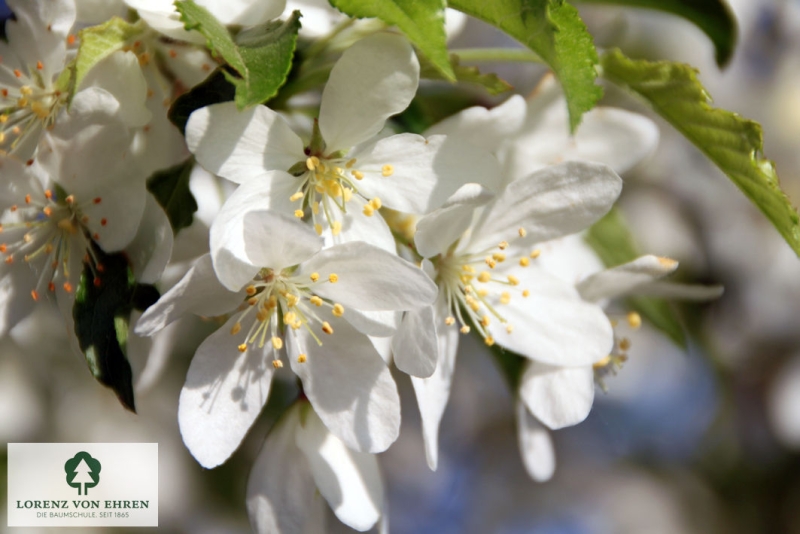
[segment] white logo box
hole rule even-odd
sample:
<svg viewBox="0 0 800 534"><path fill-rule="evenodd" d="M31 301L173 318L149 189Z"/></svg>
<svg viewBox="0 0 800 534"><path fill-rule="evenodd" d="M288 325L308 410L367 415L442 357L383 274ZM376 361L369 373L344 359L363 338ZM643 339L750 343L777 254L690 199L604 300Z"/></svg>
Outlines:
<svg viewBox="0 0 800 534"><path fill-rule="evenodd" d="M9 443L8 451L8 526L67 527L158 526L158 443Z"/></svg>

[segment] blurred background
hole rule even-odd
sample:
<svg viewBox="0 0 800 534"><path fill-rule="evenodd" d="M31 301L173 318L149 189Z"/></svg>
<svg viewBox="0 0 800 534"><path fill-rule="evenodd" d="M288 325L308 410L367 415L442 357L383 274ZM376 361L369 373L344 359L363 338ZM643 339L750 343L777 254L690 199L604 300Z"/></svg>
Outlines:
<svg viewBox="0 0 800 534"><path fill-rule="evenodd" d="M690 339L686 350L647 325L633 335L629 361L617 376L606 379L607 393L598 392L593 411L583 424L554 433L558 466L553 480L539 485L528 478L519 456L511 393L491 357L476 343L461 343L451 402L443 418L438 472L430 473L425 462L418 413L407 375L395 374L404 400L401 438L380 458L386 481L391 532L398 533L606 534L616 533L800 533L800 261L756 208L687 141L631 98L609 89L604 103L649 114L662 128L658 151L626 175L620 206L643 251L679 259L681 280L725 285L724 297L705 305L675 304ZM180 533L250 532L244 503L247 474L268 429L295 393L293 384L277 385L268 406L238 452L223 466L209 472L198 466L181 443L176 418L178 397L194 348L216 326L194 318L183 320L157 341L146 373L139 378L136 416L122 409L112 394L94 382L81 358L63 349L67 343L62 321L44 306L0 342L0 442L159 442L160 531ZM716 105L760 122L765 130L765 155L775 161L783 186L797 205L800 200L800 0L737 0L729 2L739 21L739 42L734 58L723 72L715 65L712 45L698 29L679 18L641 10L578 6L600 47L619 46L630 56L683 61L696 66ZM536 65L503 64L492 68L524 95L533 90L544 71ZM511 45L496 30L471 19L452 47ZM5 525L6 486L0 485L0 525ZM331 516L331 532L348 531ZM0 451L0 471L6 472L5 446ZM132 362L140 372L145 362Z"/></svg>

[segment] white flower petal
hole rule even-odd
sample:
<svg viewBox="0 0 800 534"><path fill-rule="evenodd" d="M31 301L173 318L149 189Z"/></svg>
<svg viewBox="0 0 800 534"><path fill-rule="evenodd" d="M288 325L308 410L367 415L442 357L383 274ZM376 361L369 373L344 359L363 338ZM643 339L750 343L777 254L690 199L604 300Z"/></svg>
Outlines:
<svg viewBox="0 0 800 534"><path fill-rule="evenodd" d="M82 82L80 89L96 86L108 91L120 104L119 112L122 119L129 127L142 127L151 121L153 115L146 106L148 87L140 66L138 58L133 52L119 52L112 54L103 60L90 70Z"/></svg>
<svg viewBox="0 0 800 534"><path fill-rule="evenodd" d="M383 502L383 486L377 460L375 455L351 450L339 439L327 430L323 422L312 409L308 409L297 428L296 442L307 458L317 488L333 510L338 519L350 527L363 532L373 527L381 517L381 509Z"/></svg>
<svg viewBox="0 0 800 534"><path fill-rule="evenodd" d="M244 292L231 292L220 283L214 271L210 255L206 254L200 258L179 282L168 291L154 304L148 308L139 320L135 329L137 335L150 336L187 313L191 312L200 315L215 316L229 311L233 309L244 300Z"/></svg>
<svg viewBox="0 0 800 534"><path fill-rule="evenodd" d="M440 206L464 184L477 183L493 191L500 186L500 169L496 158L483 149L448 136L433 136L427 139L418 135L405 133L391 136L358 147L349 155L357 160L356 167L368 177L358 183L359 191L367 197L379 196L386 207L400 211L419 214L428 212ZM381 175L382 167L387 164L393 165L393 173L386 177Z"/></svg>
<svg viewBox="0 0 800 534"><path fill-rule="evenodd" d="M288 336L290 362L293 370L302 380L304 391L319 416L330 430L350 448L366 452L382 452L394 442L399 434L400 416L400 401L395 383L388 368L367 337L359 333L344 320L331 317L329 322L334 332L329 336L316 327L316 335L324 342L320 347L306 329L297 330L297 336ZM307 361L301 364L295 360L299 353L307 354Z"/></svg>
<svg viewBox="0 0 800 534"><path fill-rule="evenodd" d="M490 325L489 330L496 343L526 357L554 365L569 366L590 365L608 355L613 343L613 333L608 318L599 306L583 301L571 285L531 266L513 271L520 281L519 291L527 289L531 294L525 298L518 292L512 293L510 302L506 305L498 305L497 310L507 323L494 320ZM506 331L509 325L514 329L511 333Z"/></svg>
<svg viewBox="0 0 800 534"><path fill-rule="evenodd" d="M66 190L70 193L74 190L84 191L84 196L74 193L77 202L81 207L83 215L88 218L84 223L95 241L107 252L114 252L122 249L132 242L136 235L145 210L148 194L143 181L139 181L136 176L121 174L112 181L99 182L88 197L88 183L81 183L79 187ZM61 181L66 188L75 183Z"/></svg>
<svg viewBox="0 0 800 534"><path fill-rule="evenodd" d="M525 119L526 109L525 99L519 95L513 95L503 103L491 109L487 109L481 106L468 108L434 125L425 132L425 136L438 135L454 136L473 145L495 153L510 139L516 139L517 133L522 126Z"/></svg>
<svg viewBox="0 0 800 534"><path fill-rule="evenodd" d="M322 297L362 311L408 310L421 308L433 302L437 294L436 286L423 271L409 262L376 247L360 242L351 242L323 250L301 265L297 275L301 277L317 271L325 280L331 273L338 275L338 283L321 283L314 286L313 291Z"/></svg>
<svg viewBox="0 0 800 534"><path fill-rule="evenodd" d="M394 362L398 369L410 375L422 378L430 377L435 370L438 358L438 337L436 331L433 306L429 306L418 310L409 311L405 313L399 329L393 340L393 348Z"/></svg>
<svg viewBox="0 0 800 534"><path fill-rule="evenodd" d="M333 68L322 96L319 118L319 125L323 138L327 144L326 152L331 153L341 150L346 150L378 134L387 118L404 110L415 95L419 81L419 64L411 46L405 38L395 34L381 33L363 39L348 48Z"/></svg>
<svg viewBox="0 0 800 534"><path fill-rule="evenodd" d="M551 478L555 470L556 465L554 448L549 431L534 418L528 411L523 402L518 400L516 409L517 419L518 441L523 462L528 473L532 479L538 482L545 482Z"/></svg>
<svg viewBox="0 0 800 534"><path fill-rule="evenodd" d="M244 215L244 237L245 251L251 264L264 267L270 267L277 270L296 265L308 259L321 249L324 241L307 225L287 216L271 211L260 210L250 212Z"/></svg>
<svg viewBox="0 0 800 534"><path fill-rule="evenodd" d="M440 422L449 398L458 345L459 332L457 327L445 327L443 318L448 312L439 303L437 310L438 361L434 373L428 378L411 377L422 420L422 427L426 457L429 468L436 471L438 463L438 437Z"/></svg>
<svg viewBox="0 0 800 534"><path fill-rule="evenodd" d="M231 335L231 329L237 320L236 315L202 343L193 358L180 396L178 419L183 441L196 460L204 467L211 468L221 464L236 450L252 424L267 401L274 369L264 350L248 345L248 350L242 353L236 349L247 338L247 330L243 329L235 335Z"/></svg>
<svg viewBox="0 0 800 534"><path fill-rule="evenodd" d="M262 176L265 170L275 170L286 171L296 163L306 159L303 143L280 115L264 106L256 106L239 112L232 101L202 108L192 113L186 126L186 142L201 164L210 171L239 184Z"/></svg>
<svg viewBox="0 0 800 534"><path fill-rule="evenodd" d="M130 262L133 273L137 281L141 283L153 284L159 280L170 258L173 245L173 232L167 215L152 195L147 193L144 211L135 237L125 248L125 252Z"/></svg>
<svg viewBox="0 0 800 534"><path fill-rule="evenodd" d="M324 510L324 501L318 493L308 462L304 454L296 445L296 435L300 420L300 411L304 408L304 404L295 404L287 410L275 424L267 436L250 473L248 482L246 503L251 525L255 532L263 534L306 534L310 525L319 520L319 516Z"/></svg>
<svg viewBox="0 0 800 534"><path fill-rule="evenodd" d="M37 62L42 62L41 77L49 85L53 79L64 67L66 55L66 38L75 21L76 13L74 2L70 0L52 0L47 2L26 0L7 0L6 3L14 14L14 18L5 22L5 30L8 41L22 61L24 69L33 69Z"/></svg>
<svg viewBox="0 0 800 534"><path fill-rule="evenodd" d="M255 266L249 261L246 248L244 221L245 215L252 211L268 209L278 213L292 211L287 199L296 191L296 180L287 173L276 171L265 172L260 178L251 180L239 186L221 208L210 229L210 248L216 271L222 283L233 290L237 290L251 279L262 265Z"/></svg>
<svg viewBox="0 0 800 534"><path fill-rule="evenodd" d="M527 240L533 242L544 241L583 230L608 212L621 191L622 181L611 169L603 165L583 162L570 162L543 169L523 179L511 182L483 216L484 225L476 227L468 249L477 251L495 247L499 242L516 236L518 228L524 228L527 233Z"/></svg>
<svg viewBox="0 0 800 534"><path fill-rule="evenodd" d="M36 276L28 266L18 264L3 272L0 278L0 335L4 335L26 317L32 313L37 303L31 298L30 289L35 288L37 281Z"/></svg>
<svg viewBox="0 0 800 534"><path fill-rule="evenodd" d="M592 302L596 302L606 298L615 298L629 293L644 285L648 284L673 272L678 268L678 262L669 258L646 255L624 264L595 273L579 283L576 287L583 299Z"/></svg>
<svg viewBox="0 0 800 534"><path fill-rule="evenodd" d="M340 234L333 236L326 218L323 223L325 230L322 234L326 241L326 248L335 245L355 241L362 241L382 249L392 254L397 254L397 245L390 229L380 213L376 213L368 217L363 212L366 200L356 194L347 204L347 212L337 209L329 209L332 224L338 221L341 225Z"/></svg>
<svg viewBox="0 0 800 534"><path fill-rule="evenodd" d="M569 132L567 107L563 98L558 98L543 109L528 114L525 124L514 140L509 162L513 178L521 177L543 166L574 160L591 161L606 164L620 174L628 170L652 152L658 143L659 135L657 126L647 117L620 109L598 107L586 114L574 135Z"/></svg>
<svg viewBox="0 0 800 534"><path fill-rule="evenodd" d="M489 202L495 195L478 184L466 184L450 197L442 207L421 218L417 223L414 241L418 253L425 258L433 257L444 252L464 234L471 224L475 209Z"/></svg>
<svg viewBox="0 0 800 534"><path fill-rule="evenodd" d="M197 4L206 8L221 22L225 25L234 25L253 26L279 17L286 7L286 0L196 0Z"/></svg>
<svg viewBox="0 0 800 534"><path fill-rule="evenodd" d="M580 423L587 417L592 407L594 396L594 373L591 365L570 368L554 366L536 362L529 362L523 374L520 387L520 396L532 414L548 427L554 430Z"/></svg>
<svg viewBox="0 0 800 534"><path fill-rule="evenodd" d="M344 318L358 331L368 336L383 337L387 337L391 336L396 332L398 323L399 322L397 318L398 312L390 311L373 311L367 312L351 308L345 312Z"/></svg>

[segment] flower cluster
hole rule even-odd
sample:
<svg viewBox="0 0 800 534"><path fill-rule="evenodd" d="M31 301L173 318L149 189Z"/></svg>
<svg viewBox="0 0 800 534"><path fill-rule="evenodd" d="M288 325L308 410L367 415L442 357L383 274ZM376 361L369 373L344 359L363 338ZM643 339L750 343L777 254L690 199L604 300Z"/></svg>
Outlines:
<svg viewBox="0 0 800 534"><path fill-rule="evenodd" d="M390 447L400 432L400 397L391 367L410 375L420 412L428 466L438 467L438 429L447 404L460 337L477 334L488 347L513 352L522 364L517 393L521 452L532 478L546 481L555 469L548 431L579 423L591 410L595 385L624 362L629 343L603 308L609 300L638 290L705 300L719 291L658 281L678 266L673 260L647 255L610 269L602 268L579 236L610 211L622 190L621 174L652 151L659 136L651 120L626 111L598 108L586 114L576 134L570 136L565 104L555 81L546 80L534 98L514 96L495 108L469 107L420 132L393 118L409 110L420 90L421 62L408 39L385 25L352 25L338 14L325 11L330 36L297 49L314 67L321 49L331 53L323 83L248 108L232 96L234 73L219 61L231 59L203 33L205 23L187 24L186 9L224 25L262 28L266 40L287 5L283 0L237 1L128 0L106 3L101 17L90 0L7 0L15 16L5 24L8 43L2 45L0 131L0 255L0 328L4 334L51 295L96 377L133 408L131 387L104 370L111 364L91 338L104 321L81 312L89 305L104 310L113 329L135 309L144 311L128 334L142 337L161 336L169 325L190 313L217 321L219 327L198 346L181 391L178 418L183 442L202 467L216 468L236 451L269 400L273 380L299 381L299 394L267 436L248 483L248 512L258 532L302 532L319 527L325 500L343 523L362 531L385 522L383 486L375 455ZM212 186L208 195L187 181L201 173ZM156 287L164 293L142 304L138 296ZM109 257L125 265L122 273L110 273ZM642 319L633 311L625 320L635 329Z"/></svg>

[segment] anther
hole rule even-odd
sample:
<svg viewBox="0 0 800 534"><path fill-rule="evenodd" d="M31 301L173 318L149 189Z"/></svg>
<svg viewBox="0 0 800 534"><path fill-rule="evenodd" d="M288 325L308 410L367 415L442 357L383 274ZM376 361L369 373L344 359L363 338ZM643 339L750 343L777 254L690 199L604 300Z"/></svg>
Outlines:
<svg viewBox="0 0 800 534"><path fill-rule="evenodd" d="M541 250L539 249L534 249L530 254L530 258L533 259L535 259L539 257L541 253Z"/></svg>
<svg viewBox="0 0 800 534"><path fill-rule="evenodd" d="M530 259L527 257L521 257L519 261L519 265L522 267L526 267L530 265Z"/></svg>
<svg viewBox="0 0 800 534"><path fill-rule="evenodd" d="M99 287L102 285L102 281L101 278L97 277L96 276L93 280L93 284L95 287Z"/></svg>
<svg viewBox="0 0 800 534"><path fill-rule="evenodd" d="M26 204L30 204L31 202L31 196L30 194L26 194L25 196L25 200Z"/></svg>
<svg viewBox="0 0 800 534"><path fill-rule="evenodd" d="M43 61L37 61L37 62L36 66L37 70L43 70L44 66L42 62Z"/></svg>
<svg viewBox="0 0 800 534"><path fill-rule="evenodd" d="M100 222L101 226L106 226L107 224L107 220L106 218L102 218Z"/></svg>
<svg viewBox="0 0 800 534"><path fill-rule="evenodd" d="M470 327L466 325L465 325L460 328L460 332L463 334L468 334L470 331Z"/></svg>
<svg viewBox="0 0 800 534"><path fill-rule="evenodd" d="M273 336L271 340L272 345L275 350L280 350L283 346L283 341L280 337L276 336Z"/></svg>
<svg viewBox="0 0 800 534"><path fill-rule="evenodd" d="M318 158L314 156L307 158L306 163L308 170L314 171L319 165L320 162Z"/></svg>
<svg viewBox="0 0 800 534"><path fill-rule="evenodd" d="M73 286L68 282L64 282L62 288L68 293L72 293L73 289Z"/></svg>
<svg viewBox="0 0 800 534"><path fill-rule="evenodd" d="M375 210L379 210L382 206L382 202L380 198L378 197L374 197L369 203Z"/></svg>
<svg viewBox="0 0 800 534"><path fill-rule="evenodd" d="M290 201L294 202L304 197L304 193L299 191L295 193L290 197Z"/></svg>
<svg viewBox="0 0 800 534"><path fill-rule="evenodd" d="M634 329L638 329L641 326L642 322L641 316L636 312L629 312L627 315L627 320L630 327Z"/></svg>
<svg viewBox="0 0 800 534"><path fill-rule="evenodd" d="M243 344L238 345L237 349L238 347L239 352L243 353L246 352L247 348L247 346L245 343L241 343Z"/></svg>
<svg viewBox="0 0 800 534"><path fill-rule="evenodd" d="M7 245L5 244L0 244L0 253L6 253L7 249Z"/></svg>
<svg viewBox="0 0 800 534"><path fill-rule="evenodd" d="M328 279L330 283L334 283L338 282L338 275L334 273L331 273L328 278Z"/></svg>
<svg viewBox="0 0 800 534"><path fill-rule="evenodd" d="M492 269L496 267L497 261L491 257L486 256L488 257L485 258L485 263Z"/></svg>
<svg viewBox="0 0 800 534"><path fill-rule="evenodd" d="M48 285L48 289L50 292L54 292L55 290L55 286L54 282L50 281Z"/></svg>
<svg viewBox="0 0 800 534"><path fill-rule="evenodd" d="M52 214L52 208L48 206L47 206L42 209L43 213L46 217L50 217Z"/></svg>
<svg viewBox="0 0 800 534"><path fill-rule="evenodd" d="M230 332L231 335L236 335L241 329L241 324L238 322L231 327Z"/></svg>
<svg viewBox="0 0 800 534"><path fill-rule="evenodd" d="M491 320L489 315L485 315L481 318L481 322L480 320L482 326L487 327L489 326Z"/></svg>
<svg viewBox="0 0 800 534"><path fill-rule="evenodd" d="M315 295L310 298L309 301L313 304L318 307L322 306L323 302L321 298L320 297Z"/></svg>
<svg viewBox="0 0 800 534"><path fill-rule="evenodd" d="M363 214L368 217L371 217L374 213L374 208L369 204L365 204L363 210Z"/></svg>
<svg viewBox="0 0 800 534"><path fill-rule="evenodd" d="M311 272L310 278L312 282L316 282L318 281L320 276L318 272L313 272L312 274Z"/></svg>
<svg viewBox="0 0 800 534"><path fill-rule="evenodd" d="M13 73L15 76L15 77L20 78L22 77L22 73L19 69L15 69L14 68Z"/></svg>
<svg viewBox="0 0 800 534"><path fill-rule="evenodd" d="M75 201L74 195L68 195L65 199L66 203L70 205L73 205Z"/></svg>
<svg viewBox="0 0 800 534"><path fill-rule="evenodd" d="M530 291L526 289L527 290L523 290L522 295L525 298L529 297L530 293Z"/></svg>
<svg viewBox="0 0 800 534"><path fill-rule="evenodd" d="M317 235L321 235L323 231L322 225L318 223L316 223L315 225L314 223L314 228Z"/></svg>
<svg viewBox="0 0 800 534"><path fill-rule="evenodd" d="M333 330L329 323L327 321L323 321L322 324L322 331L327 334L333 334Z"/></svg>
<svg viewBox="0 0 800 534"><path fill-rule="evenodd" d="M508 282L513 286L515 286L519 284L519 282L518 278L513 275L509 275L508 278Z"/></svg>
<svg viewBox="0 0 800 534"><path fill-rule="evenodd" d="M513 325L507 325L506 327L506 331L509 335L510 334L513 332Z"/></svg>
<svg viewBox="0 0 800 534"><path fill-rule="evenodd" d="M382 166L382 176L387 177L391 176L394 172L394 168L392 164L387 164Z"/></svg>
<svg viewBox="0 0 800 534"><path fill-rule="evenodd" d="M478 276L478 281L484 283L489 282L491 278L491 274L487 271L482 271Z"/></svg>
<svg viewBox="0 0 800 534"><path fill-rule="evenodd" d="M246 291L247 295L251 296L255 295L255 294L257 290L255 286L251 285L250 285L246 287Z"/></svg>
<svg viewBox="0 0 800 534"><path fill-rule="evenodd" d="M484 338L484 341L487 346L493 346L495 342L494 338L492 336L488 336Z"/></svg>
<svg viewBox="0 0 800 534"><path fill-rule="evenodd" d="M502 263L506 258L505 254L501 253L494 253L491 257L499 263Z"/></svg>
<svg viewBox="0 0 800 534"><path fill-rule="evenodd" d="M629 339L625 338L624 338L619 342L619 346L620 350L625 351L629 350L631 346L631 343Z"/></svg>
<svg viewBox="0 0 800 534"><path fill-rule="evenodd" d="M75 44L76 40L76 36L73 34L69 34L67 37L67 44L70 45L70 46Z"/></svg>
<svg viewBox="0 0 800 534"><path fill-rule="evenodd" d="M96 197L93 199L93 203L96 204L97 204L101 203L102 199L101 197Z"/></svg>
<svg viewBox="0 0 800 534"><path fill-rule="evenodd" d="M333 236L337 236L341 231L342 225L340 221L334 221L331 227L331 232Z"/></svg>
<svg viewBox="0 0 800 534"><path fill-rule="evenodd" d="M511 301L511 296L509 292L503 292L501 295L500 299L500 303L503 304L507 304Z"/></svg>
<svg viewBox="0 0 800 534"><path fill-rule="evenodd" d="M304 214L304 212L302 209L298 209L294 211L294 216L297 218L303 218Z"/></svg>
<svg viewBox="0 0 800 534"><path fill-rule="evenodd" d="M364 178L364 174L362 172L355 170L353 171L351 171L352 176L357 180L361 180Z"/></svg>
<svg viewBox="0 0 800 534"><path fill-rule="evenodd" d="M498 244L498 248L500 248L500 250L505 250L509 245L510 244L506 241L503 241Z"/></svg>
<svg viewBox="0 0 800 534"><path fill-rule="evenodd" d="M341 304L337 303L335 303L332 310L333 315L337 317L341 317L344 313L344 308Z"/></svg>
<svg viewBox="0 0 800 534"><path fill-rule="evenodd" d="M283 364L281 360L273 360L272 364L275 369L279 369L283 368Z"/></svg>
<svg viewBox="0 0 800 534"><path fill-rule="evenodd" d="M34 301L38 301L39 300L39 296L37 291L36 290L32 290L31 292L31 296Z"/></svg>
<svg viewBox="0 0 800 534"><path fill-rule="evenodd" d="M518 234L520 237L524 237L527 235L527 231L523 228L521 226L518 230Z"/></svg>
<svg viewBox="0 0 800 534"><path fill-rule="evenodd" d="M445 320L445 324L449 326L452 326L454 323L455 325L455 318L451 316L448 316Z"/></svg>
<svg viewBox="0 0 800 534"><path fill-rule="evenodd" d="M298 355L297 360L298 363L304 363L307 361L307 357L306 355L301 353L301 354Z"/></svg>

